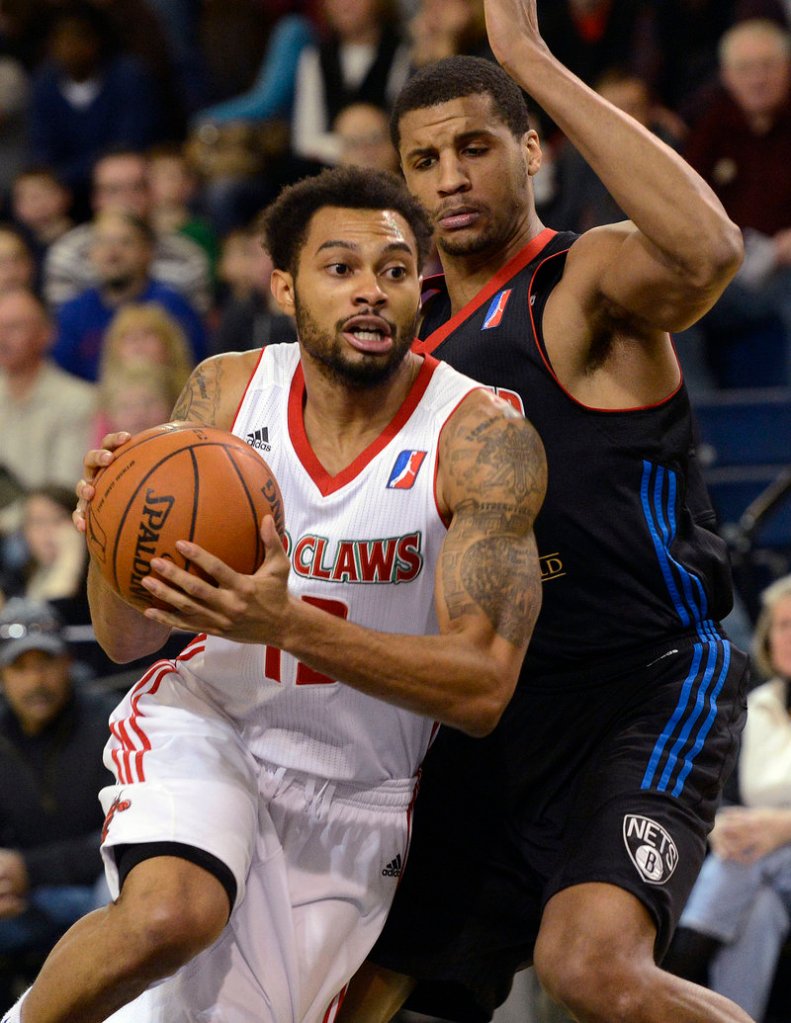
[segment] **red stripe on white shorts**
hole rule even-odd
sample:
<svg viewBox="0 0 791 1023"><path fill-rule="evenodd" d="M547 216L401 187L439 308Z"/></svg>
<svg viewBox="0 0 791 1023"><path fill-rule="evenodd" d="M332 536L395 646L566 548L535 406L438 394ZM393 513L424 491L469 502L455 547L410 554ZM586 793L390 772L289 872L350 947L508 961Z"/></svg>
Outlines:
<svg viewBox="0 0 791 1023"><path fill-rule="evenodd" d="M146 695L156 693L162 681L174 668L171 661L159 661L148 670L136 684L130 694L129 700L132 708L131 714L125 718L121 718L111 723L111 730L121 748L112 750L112 757L117 769L119 783L126 784L146 781L142 758L152 747L141 721L146 712L140 708L140 700Z"/></svg>
<svg viewBox="0 0 791 1023"><path fill-rule="evenodd" d="M325 1012L322 1023L333 1023L337 1018L339 1013L348 988L348 982L338 993L333 999Z"/></svg>

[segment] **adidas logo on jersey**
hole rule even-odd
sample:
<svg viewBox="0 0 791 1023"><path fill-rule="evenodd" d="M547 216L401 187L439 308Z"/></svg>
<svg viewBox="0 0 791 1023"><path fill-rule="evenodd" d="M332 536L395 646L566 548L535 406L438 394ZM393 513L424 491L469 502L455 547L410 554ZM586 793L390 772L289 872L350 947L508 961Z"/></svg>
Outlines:
<svg viewBox="0 0 791 1023"><path fill-rule="evenodd" d="M269 444L268 427L263 427L247 434L246 442L255 449L262 450L267 452L271 451L271 445Z"/></svg>
<svg viewBox="0 0 791 1023"><path fill-rule="evenodd" d="M402 860L400 852L393 860L389 862L385 868L381 872L382 876L389 877L400 877L402 868Z"/></svg>

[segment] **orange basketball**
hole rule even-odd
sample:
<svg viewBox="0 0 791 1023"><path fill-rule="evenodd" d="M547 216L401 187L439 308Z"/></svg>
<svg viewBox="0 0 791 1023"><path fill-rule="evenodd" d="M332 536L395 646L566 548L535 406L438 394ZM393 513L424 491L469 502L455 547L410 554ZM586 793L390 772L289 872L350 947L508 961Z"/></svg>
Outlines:
<svg viewBox="0 0 791 1023"><path fill-rule="evenodd" d="M241 439L223 430L183 422L167 424L141 432L116 450L114 460L94 477L95 494L87 509L87 544L93 559L110 585L125 601L139 608L152 605L154 599L141 584L153 557L163 557L196 574L203 574L176 551L176 540L192 540L240 573L251 574L261 565L265 553L259 530L263 515L272 514L279 534L285 530L283 501L279 486L265 460Z"/></svg>

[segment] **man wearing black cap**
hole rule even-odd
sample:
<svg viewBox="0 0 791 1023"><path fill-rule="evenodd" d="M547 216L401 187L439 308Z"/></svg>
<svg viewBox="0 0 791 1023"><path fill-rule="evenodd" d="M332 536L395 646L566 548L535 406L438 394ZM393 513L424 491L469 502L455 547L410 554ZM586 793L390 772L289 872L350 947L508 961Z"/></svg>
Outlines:
<svg viewBox="0 0 791 1023"><path fill-rule="evenodd" d="M99 848L102 814L96 793L113 779L102 766L102 751L108 736L108 717L114 699L76 690L72 680L70 658L60 619L50 605L14 597L0 611L0 685L4 699L0 707L0 1012L13 1000L13 982L33 953L45 953L76 919L100 904L102 888L96 884L102 872Z"/></svg>

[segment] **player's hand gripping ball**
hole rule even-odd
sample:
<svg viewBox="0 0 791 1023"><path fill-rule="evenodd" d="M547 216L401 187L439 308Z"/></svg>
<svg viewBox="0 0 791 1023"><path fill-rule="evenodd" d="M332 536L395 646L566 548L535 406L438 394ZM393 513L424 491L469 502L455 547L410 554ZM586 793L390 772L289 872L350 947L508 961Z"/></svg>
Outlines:
<svg viewBox="0 0 791 1023"><path fill-rule="evenodd" d="M96 492L86 511L86 537L90 554L105 579L126 602L140 609L153 605L153 597L141 584L153 557L168 558L178 566L202 576L201 571L176 551L176 540L193 541L240 573L252 574L261 566L265 552L259 528L263 516L271 514L281 537L285 530L284 506L278 483L264 459L241 439L223 430L183 422L166 424L139 433L116 450L114 460L92 480Z"/></svg>

